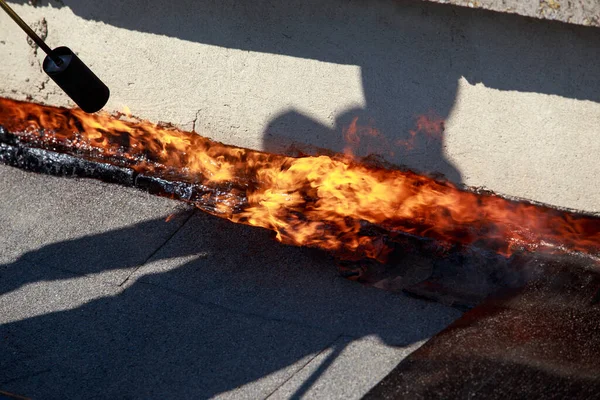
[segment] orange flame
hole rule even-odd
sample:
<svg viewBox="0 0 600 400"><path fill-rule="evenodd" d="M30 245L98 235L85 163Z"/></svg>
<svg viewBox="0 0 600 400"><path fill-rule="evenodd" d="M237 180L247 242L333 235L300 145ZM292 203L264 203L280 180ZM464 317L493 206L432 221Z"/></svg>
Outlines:
<svg viewBox="0 0 600 400"><path fill-rule="evenodd" d="M516 250L534 250L544 248L553 251L573 250L596 254L600 248L600 218L578 215L524 202L515 202L493 195L475 194L412 172L382 169L328 156L293 158L224 145L194 134L142 121L124 121L105 114L89 115L77 109L69 110L0 98L0 125L30 145L60 151L67 146L80 154L110 162L117 157L127 161L127 166L144 173L170 173L175 171L189 181L220 189L221 196L215 213L232 221L272 229L281 242L303 246L312 246L345 254L349 257L367 257L384 262L390 250L380 237L359 234L365 223L380 226L390 233L409 234L437 239L447 243L490 247L501 254L509 255ZM434 134L444 127L442 122L423 117L417 125L417 130ZM346 133L351 140L357 132L356 119ZM244 191L243 196L231 196L234 191Z"/></svg>
<svg viewBox="0 0 600 400"><path fill-rule="evenodd" d="M416 116L415 129L409 130L409 137L405 139L390 140L383 135L381 131L374 127L374 120L369 120L367 125L359 123L359 117L354 117L349 125L342 130L343 138L346 144L344 150L344 154L351 159L355 159L361 149L365 155L376 154L394 156L396 151L408 152L415 149L417 145L417 140L441 139L445 128L443 119L434 112L431 111L426 114Z"/></svg>
<svg viewBox="0 0 600 400"><path fill-rule="evenodd" d="M386 144L387 140L383 137L379 131L371 126L372 122L368 125L359 125L358 122L359 118L355 116L349 126L342 131L346 146L343 153L350 159L354 159L361 144L361 137L377 138L380 144L377 149L371 148L371 147L367 149L367 153L380 153L389 152L389 148Z"/></svg>
<svg viewBox="0 0 600 400"><path fill-rule="evenodd" d="M435 138L440 139L444 131L444 120L433 112L428 112L430 113L418 116L416 120L416 129L408 131L410 135L409 139L401 139L396 141L396 145L403 147L407 150L414 150L416 139L421 136L428 138Z"/></svg>

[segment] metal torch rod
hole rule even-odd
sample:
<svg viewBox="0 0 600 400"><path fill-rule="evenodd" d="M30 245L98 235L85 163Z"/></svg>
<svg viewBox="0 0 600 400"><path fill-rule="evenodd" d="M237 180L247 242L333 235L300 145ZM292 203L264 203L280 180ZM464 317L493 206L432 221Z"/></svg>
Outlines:
<svg viewBox="0 0 600 400"><path fill-rule="evenodd" d="M60 65L62 64L62 60L58 57L52 55L52 49L32 30L4 0L0 0L0 6L26 33L52 60L55 64Z"/></svg>

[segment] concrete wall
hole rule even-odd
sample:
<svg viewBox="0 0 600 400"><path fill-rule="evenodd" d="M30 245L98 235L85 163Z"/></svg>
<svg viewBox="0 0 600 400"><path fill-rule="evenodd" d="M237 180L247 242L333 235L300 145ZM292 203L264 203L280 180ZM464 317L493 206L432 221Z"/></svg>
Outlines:
<svg viewBox="0 0 600 400"><path fill-rule="evenodd" d="M10 3L29 22L46 32L50 46L69 45L113 90L107 110L119 110L127 105L135 115L155 121L167 121L226 143L271 151L289 151L292 144L305 150L316 147L342 151L346 145L342 135L355 118L362 141L353 149L359 156L376 151L389 161L428 173L440 172L454 182L490 188L499 192L568 207L600 212L600 30L478 10L411 1L355 0L262 0L247 2L232 0L119 1L65 0L39 3L36 7L20 1ZM0 15L0 95L66 106L70 101L40 72L41 52L29 47L21 30L4 15ZM443 132L435 133L416 129L419 115L445 121Z"/></svg>
<svg viewBox="0 0 600 400"><path fill-rule="evenodd" d="M553 20L583 25L600 27L600 3L596 0L579 0L575 1L565 0L427 0L444 4L450 4L473 8L479 8L510 13L515 13L524 16Z"/></svg>

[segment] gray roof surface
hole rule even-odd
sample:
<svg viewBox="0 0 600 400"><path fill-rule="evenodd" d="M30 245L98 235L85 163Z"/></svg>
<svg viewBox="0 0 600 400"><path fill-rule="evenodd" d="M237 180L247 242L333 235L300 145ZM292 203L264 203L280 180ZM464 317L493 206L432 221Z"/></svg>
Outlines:
<svg viewBox="0 0 600 400"><path fill-rule="evenodd" d="M421 344L461 315L454 309L366 287L339 277L331 259L322 252L277 244L269 231L235 224L201 213L182 203L146 194L140 191L94 181L36 175L0 165L0 390L33 398L281 398L305 396L311 398L359 398Z"/></svg>

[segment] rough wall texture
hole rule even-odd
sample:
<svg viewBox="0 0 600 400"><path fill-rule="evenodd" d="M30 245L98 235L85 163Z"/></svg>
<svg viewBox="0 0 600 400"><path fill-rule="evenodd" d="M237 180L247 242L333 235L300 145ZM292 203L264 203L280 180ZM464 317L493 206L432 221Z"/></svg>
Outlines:
<svg viewBox="0 0 600 400"><path fill-rule="evenodd" d="M587 26L593 26L600 27L600 2L597 0L427 0L439 3L456 5L474 8L480 8L495 11L513 13L525 16L559 21Z"/></svg>
<svg viewBox="0 0 600 400"><path fill-rule="evenodd" d="M355 155L378 154L389 161L423 172L441 173L456 183L488 187L499 192L589 211L600 211L600 70L600 30L579 26L427 2L372 0L262 0L248 3L231 0L143 0L120 1L69 0L41 2L35 7L23 1L10 2L23 18L45 34L50 46L69 45L109 86L113 93L106 110L121 110L127 105L134 115L156 121L168 121L229 144L281 152L290 151L292 145L307 152L316 147L342 151L350 145ZM43 54L27 44L24 33L2 13L0 17L0 95L58 105L72 104L40 70Z"/></svg>

